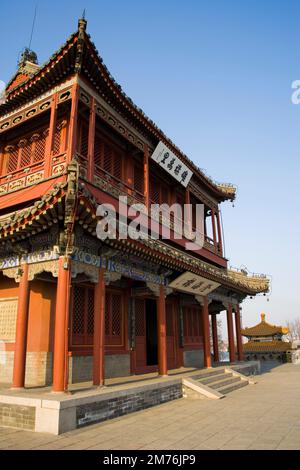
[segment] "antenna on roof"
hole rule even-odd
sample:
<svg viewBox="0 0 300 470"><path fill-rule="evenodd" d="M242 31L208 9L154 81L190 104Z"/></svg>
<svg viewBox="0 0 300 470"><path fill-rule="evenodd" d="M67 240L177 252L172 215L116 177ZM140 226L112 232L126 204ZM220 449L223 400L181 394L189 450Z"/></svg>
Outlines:
<svg viewBox="0 0 300 470"><path fill-rule="evenodd" d="M37 4L35 7L33 20L31 32L29 44L28 48L30 51L31 47L31 46L33 35L36 20L37 10Z"/></svg>

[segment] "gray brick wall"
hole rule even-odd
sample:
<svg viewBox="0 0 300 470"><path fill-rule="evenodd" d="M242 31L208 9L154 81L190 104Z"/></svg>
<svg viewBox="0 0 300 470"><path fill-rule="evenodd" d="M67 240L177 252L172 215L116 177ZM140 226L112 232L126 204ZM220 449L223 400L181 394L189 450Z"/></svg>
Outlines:
<svg viewBox="0 0 300 470"><path fill-rule="evenodd" d="M93 356L71 356L69 362L69 383L75 383L84 382L92 380L93 360ZM105 355L105 377L110 378L128 376L130 375L130 354L116 354L114 355Z"/></svg>
<svg viewBox="0 0 300 470"><path fill-rule="evenodd" d="M35 426L35 407L9 404L0 403L0 426L5 426L24 429L25 430L34 430Z"/></svg>
<svg viewBox="0 0 300 470"><path fill-rule="evenodd" d="M204 367L204 356L202 348L197 350L193 350L185 351L183 353L183 362L185 367L193 367L200 368Z"/></svg>
<svg viewBox="0 0 300 470"><path fill-rule="evenodd" d="M133 412L147 408L166 402L177 399L182 397L182 385L180 380L178 383L150 389L133 393L129 393L125 395L93 403L78 406L76 410L76 417L77 427L82 427L89 424L103 421L114 418Z"/></svg>

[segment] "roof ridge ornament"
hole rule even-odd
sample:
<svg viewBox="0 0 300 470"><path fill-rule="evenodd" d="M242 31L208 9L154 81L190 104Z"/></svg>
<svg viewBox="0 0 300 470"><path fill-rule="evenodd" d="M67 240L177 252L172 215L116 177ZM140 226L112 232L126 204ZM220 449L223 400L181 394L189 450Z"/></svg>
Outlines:
<svg viewBox="0 0 300 470"><path fill-rule="evenodd" d="M85 39L87 22L85 18L85 9L84 9L82 17L78 19L78 36L77 49L75 63L75 71L76 73L80 73L82 65L83 54L84 44Z"/></svg>
<svg viewBox="0 0 300 470"><path fill-rule="evenodd" d="M86 9L84 9L82 15L80 19L79 17L78 24L78 29L79 35L81 35L85 33L87 25L86 14Z"/></svg>

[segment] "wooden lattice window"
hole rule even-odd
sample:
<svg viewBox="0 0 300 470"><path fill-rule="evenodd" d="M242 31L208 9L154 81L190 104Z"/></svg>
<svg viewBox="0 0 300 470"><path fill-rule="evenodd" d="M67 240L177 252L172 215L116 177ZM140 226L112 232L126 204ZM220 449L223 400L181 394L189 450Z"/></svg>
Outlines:
<svg viewBox="0 0 300 470"><path fill-rule="evenodd" d="M73 290L72 305L72 345L93 345L94 318L94 289L89 287L81 286L74 286Z"/></svg>
<svg viewBox="0 0 300 470"><path fill-rule="evenodd" d="M166 335L170 337L174 336L174 312L173 305L171 304L166 303Z"/></svg>
<svg viewBox="0 0 300 470"><path fill-rule="evenodd" d="M105 143L103 143L103 149L102 164L103 168L107 173L112 174L113 174L113 152L111 146Z"/></svg>
<svg viewBox="0 0 300 470"><path fill-rule="evenodd" d="M152 203L159 204L164 204L162 203L169 204L170 202L170 190L168 186L156 178L152 176L150 179L150 199Z"/></svg>
<svg viewBox="0 0 300 470"><path fill-rule="evenodd" d="M135 299L135 336L139 337L140 336L145 336L146 334L145 319L145 301L142 299L137 299L139 298Z"/></svg>
<svg viewBox="0 0 300 470"><path fill-rule="evenodd" d="M100 168L102 163L102 141L98 134L95 135L94 156L94 161L95 169Z"/></svg>
<svg viewBox="0 0 300 470"><path fill-rule="evenodd" d="M6 170L7 173L11 173L20 169L28 167L33 164L43 160L45 156L46 142L47 134L47 130L43 129L30 134L23 138L10 144L5 147L5 154L7 163Z"/></svg>
<svg viewBox="0 0 300 470"><path fill-rule="evenodd" d="M60 153L61 137L61 129L57 128L57 125L54 133L53 146L53 154L56 155Z"/></svg>
<svg viewBox="0 0 300 470"><path fill-rule="evenodd" d="M100 135L96 133L95 137L94 154L94 164L95 174L101 175L103 170L106 173L113 176L118 180L122 180L123 176L123 168L124 154L119 150L114 145L109 142L106 142Z"/></svg>
<svg viewBox="0 0 300 470"><path fill-rule="evenodd" d="M20 152L20 163L19 167L22 168L30 165L31 161L32 146L32 142L30 140L28 141L27 139L23 139L19 142Z"/></svg>
<svg viewBox="0 0 300 470"><path fill-rule="evenodd" d="M88 138L89 134L88 130L88 126L86 122L82 121L81 123L80 138L80 146L79 151L80 155L86 158L87 158L88 154Z"/></svg>
<svg viewBox="0 0 300 470"><path fill-rule="evenodd" d="M17 315L18 298L5 298L0 300L0 341L6 341L15 342L16 323Z"/></svg>
<svg viewBox="0 0 300 470"><path fill-rule="evenodd" d="M158 182L152 178L150 180L150 199L152 203L160 204L160 188Z"/></svg>
<svg viewBox="0 0 300 470"><path fill-rule="evenodd" d="M105 313L105 342L107 346L122 346L124 342L124 324L123 301L123 297L121 293L117 292L106 292Z"/></svg>
<svg viewBox="0 0 300 470"><path fill-rule="evenodd" d="M6 150L8 157L7 169L7 173L10 173L16 171L18 167L18 156L19 150L18 146L8 146Z"/></svg>
<svg viewBox="0 0 300 470"><path fill-rule="evenodd" d="M184 307L183 311L184 329L184 340L185 344L190 345L199 344L201 341L201 322L200 307L196 306L189 307Z"/></svg>
<svg viewBox="0 0 300 470"><path fill-rule="evenodd" d="M136 163L134 166L134 189L138 192L142 194L143 194L144 188L144 174L142 165L140 165Z"/></svg>
<svg viewBox="0 0 300 470"><path fill-rule="evenodd" d="M33 163L37 163L38 162L43 161L45 155L46 143L46 139L48 134L48 130L43 131L43 132L34 134L31 139L34 144L33 145L33 160L32 158Z"/></svg>

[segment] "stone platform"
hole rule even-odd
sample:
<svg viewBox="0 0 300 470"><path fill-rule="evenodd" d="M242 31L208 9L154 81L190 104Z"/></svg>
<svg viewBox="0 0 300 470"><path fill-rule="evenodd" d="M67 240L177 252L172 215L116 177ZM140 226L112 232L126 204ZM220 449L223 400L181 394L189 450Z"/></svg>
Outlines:
<svg viewBox="0 0 300 470"><path fill-rule="evenodd" d="M0 425L39 432L49 433L57 435L81 427L114 418L163 403L181 398L183 394L182 378L197 376L207 373L207 369L181 368L169 372L168 377L160 377L155 373L107 380L105 387L97 388L88 383L71 385L68 393L53 393L49 387L33 388L28 388L20 390L12 390L3 386L0 390ZM230 364L230 368L245 375L256 375L260 371L259 362L253 362ZM223 362L222 365L217 365L216 369L229 365Z"/></svg>

